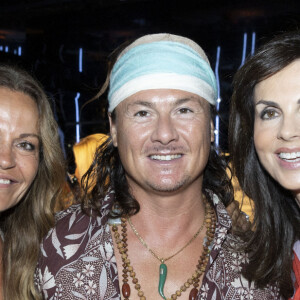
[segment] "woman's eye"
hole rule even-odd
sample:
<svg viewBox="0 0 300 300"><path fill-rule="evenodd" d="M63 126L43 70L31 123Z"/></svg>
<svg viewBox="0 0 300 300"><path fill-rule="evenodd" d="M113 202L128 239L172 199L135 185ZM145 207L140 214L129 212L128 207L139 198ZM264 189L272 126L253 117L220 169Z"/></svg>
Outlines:
<svg viewBox="0 0 300 300"><path fill-rule="evenodd" d="M146 111L140 111L136 113L135 112L135 116L141 117L145 117L149 115L150 114Z"/></svg>
<svg viewBox="0 0 300 300"><path fill-rule="evenodd" d="M17 147L22 149L23 150L30 151L34 151L35 149L35 145L31 144L33 143L25 142L20 142L22 143L18 143Z"/></svg>
<svg viewBox="0 0 300 300"><path fill-rule="evenodd" d="M276 110L272 109L266 109L268 110L263 110L261 114L261 119L266 120L272 119L278 116L278 112Z"/></svg>

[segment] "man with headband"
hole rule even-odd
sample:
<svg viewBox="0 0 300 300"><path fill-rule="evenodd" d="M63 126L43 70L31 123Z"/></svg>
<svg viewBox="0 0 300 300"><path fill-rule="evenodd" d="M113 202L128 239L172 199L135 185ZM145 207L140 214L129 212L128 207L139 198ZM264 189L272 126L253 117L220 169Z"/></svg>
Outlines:
<svg viewBox="0 0 300 300"><path fill-rule="evenodd" d="M135 41L119 54L108 77L109 87L108 99L109 105L110 137L97 152L93 167L85 177L93 188L91 195L86 197L82 206L74 206L57 215L57 225L49 232L42 245L42 253L36 273L36 284L45 299L123 299L127 300L168 299L280 299L277 287L256 288L254 283L249 283L242 274L242 267L249 259L238 247L240 240L229 233L232 221L224 208L233 200L231 184L226 172L226 164L213 147L214 135L212 115L217 93L216 79L204 52L195 42L183 37L167 34L146 35Z"/></svg>

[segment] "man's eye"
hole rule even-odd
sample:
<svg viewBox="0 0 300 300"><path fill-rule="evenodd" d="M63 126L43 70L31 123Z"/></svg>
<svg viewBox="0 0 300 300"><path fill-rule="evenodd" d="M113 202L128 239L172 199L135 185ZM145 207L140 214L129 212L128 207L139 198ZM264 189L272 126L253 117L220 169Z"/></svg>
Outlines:
<svg viewBox="0 0 300 300"><path fill-rule="evenodd" d="M191 109L187 108L182 108L178 111L182 114L190 113L193 111Z"/></svg>
<svg viewBox="0 0 300 300"><path fill-rule="evenodd" d="M277 111L273 109L265 109L267 110L263 110L260 117L262 118L260 119L267 120L272 119L278 116L279 115Z"/></svg>
<svg viewBox="0 0 300 300"><path fill-rule="evenodd" d="M149 115L150 114L146 111L140 111L136 113L135 116L141 117L145 117Z"/></svg>

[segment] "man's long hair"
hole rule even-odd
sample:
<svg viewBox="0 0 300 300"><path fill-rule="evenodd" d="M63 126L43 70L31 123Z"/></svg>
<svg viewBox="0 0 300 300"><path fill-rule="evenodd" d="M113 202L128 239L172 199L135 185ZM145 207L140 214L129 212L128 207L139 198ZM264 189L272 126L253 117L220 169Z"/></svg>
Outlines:
<svg viewBox="0 0 300 300"><path fill-rule="evenodd" d="M114 217L118 217L121 215L133 215L137 213L140 208L139 204L130 192L129 186L125 175L125 171L122 165L117 148L113 146L111 136L104 143L97 148L94 161L82 180L87 183L84 187L85 191L85 195L83 203L83 209L89 214L91 208L95 211L99 213L103 201L110 188L115 192L115 197L119 210L110 213ZM210 190L219 197L226 207L233 199L233 191L231 183L226 171L227 163L225 159L217 153L214 146L212 144L207 165L204 171L202 190L207 199L211 198ZM115 114L113 111L112 116L113 122L115 119ZM91 193L87 192L91 189Z"/></svg>
<svg viewBox="0 0 300 300"><path fill-rule="evenodd" d="M139 211L140 207L138 203L130 193L128 184L125 176L125 172L119 156L118 149L113 146L111 136L104 143L97 148L94 160L91 166L81 181L86 183L83 187L85 192L83 202L83 208L87 213L91 213L91 208L100 213L102 202L107 193L110 189L114 190L117 201L120 207L120 213L115 212L115 218L122 214L131 215L135 214ZM227 163L224 157L218 154L214 146L215 145L211 145L210 153L207 166L205 167L202 191L209 200L211 196L209 191L213 191L221 200L226 207L233 199L233 190L231 180L226 172ZM126 41L115 50L111 54L108 61L108 69L106 79L103 85L97 94L89 102L99 98L104 101L108 101L104 98L109 85L111 71L120 54L132 41ZM215 113L215 108L211 104L210 106L212 120ZM114 110L111 115L113 121L115 121L116 115Z"/></svg>

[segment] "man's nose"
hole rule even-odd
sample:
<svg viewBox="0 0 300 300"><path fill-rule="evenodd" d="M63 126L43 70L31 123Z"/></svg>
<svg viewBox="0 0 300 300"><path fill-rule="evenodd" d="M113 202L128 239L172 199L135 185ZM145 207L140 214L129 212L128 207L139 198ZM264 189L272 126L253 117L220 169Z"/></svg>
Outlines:
<svg viewBox="0 0 300 300"><path fill-rule="evenodd" d="M179 137L175 122L176 121L172 120L171 116L167 115L168 116L160 116L157 121L152 136L152 141L155 142L159 142L162 144L166 145L173 141L174 141L178 140L178 136Z"/></svg>

